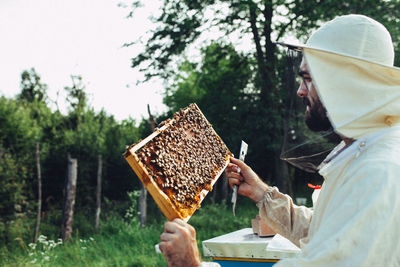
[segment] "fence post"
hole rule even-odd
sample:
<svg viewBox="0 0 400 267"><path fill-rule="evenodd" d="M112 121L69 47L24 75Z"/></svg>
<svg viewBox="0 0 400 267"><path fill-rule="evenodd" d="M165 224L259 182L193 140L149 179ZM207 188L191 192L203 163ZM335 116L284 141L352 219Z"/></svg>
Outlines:
<svg viewBox="0 0 400 267"><path fill-rule="evenodd" d="M40 224L41 215L42 197L41 178L40 156L40 148L39 143L36 143L36 161L37 177L38 195L37 214L35 226L33 243L36 243L38 237Z"/></svg>
<svg viewBox="0 0 400 267"><path fill-rule="evenodd" d="M100 218L101 208L101 197L102 179L102 157L100 154L98 157L98 165L97 178L96 197L96 206L95 223L95 227L96 231L98 231Z"/></svg>
<svg viewBox="0 0 400 267"><path fill-rule="evenodd" d="M73 214L75 201L75 197L77 180L77 170L78 164L77 159L70 158L68 161L68 178L65 191L65 200L63 216L62 225L61 230L62 228L62 239L64 242L68 241L71 237L72 232Z"/></svg>

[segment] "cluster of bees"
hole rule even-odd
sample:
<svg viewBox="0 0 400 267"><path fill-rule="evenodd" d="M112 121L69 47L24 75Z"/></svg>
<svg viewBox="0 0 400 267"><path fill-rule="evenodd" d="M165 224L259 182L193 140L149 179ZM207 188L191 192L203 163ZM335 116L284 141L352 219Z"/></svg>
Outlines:
<svg viewBox="0 0 400 267"><path fill-rule="evenodd" d="M228 158L231 154L223 142L215 132L212 127L197 107L193 103L189 107L174 114L174 119L163 122L158 126L160 127L166 124L171 124L150 141L137 152L138 157L147 170L151 178L155 181L158 186L171 200L179 209L189 209L198 208L200 199L200 194L204 189L208 191L212 190L211 181L220 173L224 167Z"/></svg>

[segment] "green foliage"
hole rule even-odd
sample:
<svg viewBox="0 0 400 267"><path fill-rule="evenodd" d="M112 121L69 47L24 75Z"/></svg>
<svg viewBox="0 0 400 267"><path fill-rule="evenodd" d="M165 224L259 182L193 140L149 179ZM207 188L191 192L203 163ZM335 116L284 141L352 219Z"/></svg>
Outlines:
<svg viewBox="0 0 400 267"><path fill-rule="evenodd" d="M157 76L165 79L171 86L166 89L165 103L174 111L196 101L229 146L237 146L241 138L249 140L249 161L263 178L274 177L273 183L283 187L282 191L290 193L287 180L290 173L285 164L281 164L278 159L281 151L282 145L291 129L304 131L296 125L298 120L290 117L294 108L289 96L294 95L295 83L288 85L288 77L285 66L286 62L282 49L277 48L274 42L295 35L302 41L306 40L310 33L323 23L337 16L352 13L365 14L383 23L392 34L395 49L398 50L400 39L400 26L398 18L400 14L400 1L374 1L370 0L354 1L308 1L304 0L288 1L281 0L273 1L221 0L197 1L163 0L160 15L153 19L158 28L152 31L143 51L132 59L132 67L139 67L145 74L147 79ZM230 49L234 51L250 39L253 45L243 54L238 57L226 57L223 51ZM186 55L194 49L202 49L202 62L191 62L184 60ZM237 58L249 68L237 65L238 70L234 68L234 63ZM307 136L308 132L297 132L297 135ZM132 13L140 1L135 1ZM221 45L221 40L232 45ZM126 45L137 45L134 42ZM217 54L218 49L224 50ZM396 63L400 62L397 56Z"/></svg>
<svg viewBox="0 0 400 267"><path fill-rule="evenodd" d="M34 170L33 162L29 159L34 158L36 142L40 139L41 134L41 130L36 121L32 120L31 113L29 107L22 105L17 101L0 97L0 196L3 201L0 202L0 212L6 219L25 212L28 207L26 200L32 198L32 193L29 189L32 185L31 174Z"/></svg>
<svg viewBox="0 0 400 267"><path fill-rule="evenodd" d="M127 192L130 202L130 204L128 208L124 217L130 224L137 224L138 222L138 199L140 195L140 191L134 191L130 192Z"/></svg>
<svg viewBox="0 0 400 267"><path fill-rule="evenodd" d="M167 88L164 98L164 103L174 112L192 102L197 103L214 128L234 154L238 155L241 138L249 143L250 150L246 161L255 168L261 177L269 177L268 169L265 168L265 162L271 160L275 147L270 133L274 131L271 114L263 115L271 112L260 103L257 90L251 84L254 78L252 71L253 62L245 55L236 51L231 44L213 43L202 50L202 60L198 64L187 61L183 62L171 86Z"/></svg>
<svg viewBox="0 0 400 267"><path fill-rule="evenodd" d="M363 14L378 20L388 28L392 34L396 50L400 39L398 22L400 2L398 0L392 1L359 0L337 1L309 1L305 0L287 1L283 0L271 1L223 0L194 1L164 0L161 14L153 20L159 27L151 33L151 37L145 45L145 50L132 60L132 67L143 66L149 78L156 75L165 77L169 64L173 63L173 56L179 56L186 52L186 48L192 44L202 35L206 35L211 31L220 30L224 39L229 38L231 33L240 33L238 45L245 38L252 38L255 46L259 39L266 44L265 48L272 51L263 50L264 54L275 54L275 46L267 46L267 42L278 41L286 36L295 34L298 38L305 40L310 33L324 22L340 15L351 14ZM132 15L135 10L141 7L140 1L135 1L130 14ZM267 68L273 72L274 62L263 62ZM212 38L220 37L214 34ZM135 45L135 42L126 45ZM256 50L256 45L252 52Z"/></svg>
<svg viewBox="0 0 400 267"><path fill-rule="evenodd" d="M42 83L41 84L41 79L40 77L36 72L34 68L32 68L28 71L26 70L22 72L21 77L21 92L18 96L18 99L23 101L30 102L45 102L47 99L46 90L47 92L47 85Z"/></svg>
<svg viewBox="0 0 400 267"><path fill-rule="evenodd" d="M29 107L21 106L18 101L10 99L4 97L0 97L0 141L6 149L10 149L14 153L18 153L19 156L23 155L27 150L33 148L40 135L40 129L35 121L31 119Z"/></svg>
<svg viewBox="0 0 400 267"><path fill-rule="evenodd" d="M165 218L154 221L149 225L143 228L139 227L138 223L127 223L125 218L111 209L106 211L98 233L91 231L86 231L91 222L87 220L87 214L80 212L76 214L75 231L71 241L63 244L58 238L58 229L51 226L60 219L55 214L49 215L48 219L43 221L43 227L47 232L41 236L36 244L31 244L28 229L34 225L33 220L26 219L10 224L11 229L19 229L18 235L13 238L9 245L0 247L0 266L7 266L166 266L165 260L161 254L156 254L154 246L160 242L159 237L162 232ZM202 254L201 241L244 228L251 227L251 218L255 217L257 210L256 206L247 199L239 198L236 217L232 215L231 206L222 204L216 205L205 204L194 214L189 223L196 227L198 244Z"/></svg>
<svg viewBox="0 0 400 267"><path fill-rule="evenodd" d="M113 199L126 199L125 192L134 188L138 183L132 175L132 171L122 158L126 145L130 145L140 138L140 131L136 126L136 121L130 119L119 122L109 115L105 111L95 112L87 103L85 88L82 78L73 76L72 86L66 88L71 106L70 112L65 116L58 111L51 111L46 102L45 88L48 86L40 83L40 76L33 70L23 72L22 93L15 99L0 98L0 197L4 200L0 202L1 221L8 221L35 209L37 187L36 182L37 177L36 170L35 150L36 144L40 143L40 156L42 179L43 210L48 210L51 206L61 207L62 203L68 155L78 159L78 181L76 206L89 205L94 208L95 192L98 163L98 156L103 155L103 195Z"/></svg>
<svg viewBox="0 0 400 267"><path fill-rule="evenodd" d="M67 100L71 106L72 109L74 113L78 116L83 112L84 112L87 107L87 97L85 91L85 86L84 84L81 76L77 76L71 75L72 85L71 87L66 87L64 88L68 95L67 96Z"/></svg>
<svg viewBox="0 0 400 267"><path fill-rule="evenodd" d="M0 197L2 200L0 203L0 213L3 218L0 217L0 219L6 220L12 218L25 211L27 204L26 200L27 198L28 170L19 164L18 163L18 159L15 159L12 154L11 154L6 151L0 146ZM0 240L3 241L1 237L5 238L1 234Z"/></svg>
<svg viewBox="0 0 400 267"><path fill-rule="evenodd" d="M186 61L181 65L179 73L174 78L174 82L166 91L164 99L164 103L171 108L171 112L175 112L180 108L184 107L193 102L197 103L202 110L224 140L233 145L237 140L233 137L239 134L235 131L240 131L240 127L245 121L240 120L240 115L248 111L248 101L254 101L253 92L248 86L252 76L250 68L250 63L245 56L235 51L232 45L214 43L202 50L203 58L201 63L197 64Z"/></svg>
<svg viewBox="0 0 400 267"><path fill-rule="evenodd" d="M236 216L233 216L231 203L228 205L223 203L219 204L204 204L192 217L189 222L191 224L197 229L197 238L200 240L205 240L220 235L224 234L244 228L248 228L251 227L251 219L256 217L258 210L254 203L247 198L239 197L238 199L236 211Z"/></svg>

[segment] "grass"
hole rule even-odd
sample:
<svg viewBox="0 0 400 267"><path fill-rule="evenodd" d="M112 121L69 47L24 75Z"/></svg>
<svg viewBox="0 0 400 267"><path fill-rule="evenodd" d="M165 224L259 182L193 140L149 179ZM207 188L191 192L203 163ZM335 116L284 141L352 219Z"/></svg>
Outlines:
<svg viewBox="0 0 400 267"><path fill-rule="evenodd" d="M14 238L5 246L0 247L0 266L136 266L166 266L163 256L156 253L154 247L159 241L159 236L163 232L164 218L160 220L158 215L148 218L150 223L142 229L134 222L130 224L117 212L108 212L102 219L101 227L98 233L94 233L88 214L79 213L75 216L74 231L73 237L70 242L64 244L57 240L59 228L58 217L44 220L41 232L49 237L42 236L35 246L33 244L29 245L29 234L33 228L33 222L26 219L17 221L9 228L14 230ZM204 203L202 208L197 211L189 221L197 230L197 237L200 250L202 252L201 241L247 227L251 227L251 218L254 218L258 211L255 205L245 198L239 198L235 218L232 214L232 205Z"/></svg>

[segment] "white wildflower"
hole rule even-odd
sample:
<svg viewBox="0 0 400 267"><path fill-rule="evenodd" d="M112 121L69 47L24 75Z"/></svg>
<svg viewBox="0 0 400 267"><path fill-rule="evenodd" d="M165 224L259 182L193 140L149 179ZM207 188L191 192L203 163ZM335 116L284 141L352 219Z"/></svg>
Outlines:
<svg viewBox="0 0 400 267"><path fill-rule="evenodd" d="M49 240L49 248L51 249L57 246L57 245L53 240Z"/></svg>
<svg viewBox="0 0 400 267"><path fill-rule="evenodd" d="M46 240L48 238L46 236L42 235L40 235L38 239L39 242L42 242Z"/></svg>

